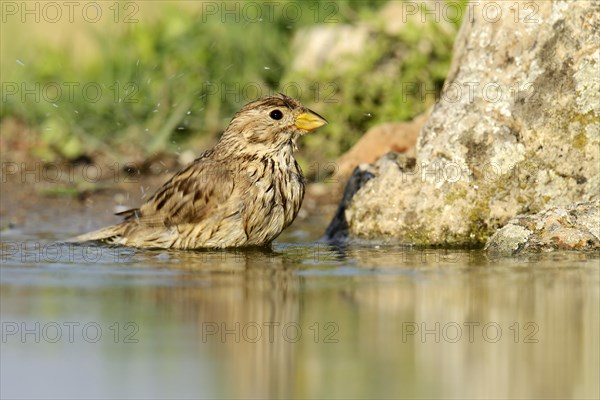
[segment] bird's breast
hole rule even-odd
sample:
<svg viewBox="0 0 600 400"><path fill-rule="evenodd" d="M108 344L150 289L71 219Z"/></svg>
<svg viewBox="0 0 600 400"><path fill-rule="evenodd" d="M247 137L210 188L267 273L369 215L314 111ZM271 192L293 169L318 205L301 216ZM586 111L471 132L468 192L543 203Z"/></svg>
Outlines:
<svg viewBox="0 0 600 400"><path fill-rule="evenodd" d="M245 207L246 219L245 227L249 242L269 242L279 235L283 229L293 222L300 208L304 194L304 179L301 169L294 159L288 159L272 156L254 164L247 172L249 180L248 195Z"/></svg>

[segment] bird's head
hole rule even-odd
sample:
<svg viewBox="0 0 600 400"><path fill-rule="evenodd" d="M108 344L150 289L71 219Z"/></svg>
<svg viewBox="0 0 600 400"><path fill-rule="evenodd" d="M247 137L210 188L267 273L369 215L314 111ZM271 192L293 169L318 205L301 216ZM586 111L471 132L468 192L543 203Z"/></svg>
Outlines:
<svg viewBox="0 0 600 400"><path fill-rule="evenodd" d="M287 146L295 149L297 139L307 132L319 128L328 122L323 117L304 106L296 100L283 94L276 95L262 98L249 103L236 113L223 135L221 142L225 144L241 144L246 152L259 153L268 152L266 153L277 152Z"/></svg>

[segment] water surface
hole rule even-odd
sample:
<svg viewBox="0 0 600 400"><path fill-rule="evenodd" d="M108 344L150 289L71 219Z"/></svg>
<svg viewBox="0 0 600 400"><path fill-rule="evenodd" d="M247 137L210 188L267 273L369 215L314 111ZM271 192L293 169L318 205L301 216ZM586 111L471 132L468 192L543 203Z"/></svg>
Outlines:
<svg viewBox="0 0 600 400"><path fill-rule="evenodd" d="M227 251L183 251L137 250L119 247L81 246L55 243L81 229L63 214L46 210L36 215L37 223L3 231L0 303L2 324L1 393L3 398L291 398L599 398L599 254L555 253L511 259L489 259L480 251L418 249L365 241L335 248L317 240L327 221L299 220L269 250Z"/></svg>

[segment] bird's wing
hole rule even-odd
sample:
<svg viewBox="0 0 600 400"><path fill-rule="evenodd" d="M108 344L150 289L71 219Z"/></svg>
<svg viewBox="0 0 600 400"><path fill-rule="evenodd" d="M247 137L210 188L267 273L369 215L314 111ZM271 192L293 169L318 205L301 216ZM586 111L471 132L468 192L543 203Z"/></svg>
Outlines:
<svg viewBox="0 0 600 400"><path fill-rule="evenodd" d="M145 203L138 209L129 210L119 214L126 216L126 220L135 220L138 224L152 227L159 227L190 223L196 223L210 216L218 206L224 204L232 194L234 187L234 181L232 173L224 163L200 158L175 175L167 182Z"/></svg>

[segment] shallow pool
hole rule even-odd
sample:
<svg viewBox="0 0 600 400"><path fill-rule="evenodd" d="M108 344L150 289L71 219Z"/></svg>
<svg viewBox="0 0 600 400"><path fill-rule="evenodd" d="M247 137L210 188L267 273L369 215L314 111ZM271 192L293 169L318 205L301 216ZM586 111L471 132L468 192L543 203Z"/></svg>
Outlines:
<svg viewBox="0 0 600 400"><path fill-rule="evenodd" d="M555 253L512 259L489 259L480 251L418 249L373 242L359 242L340 247L317 241L324 227L310 219L293 225L269 250L227 251L167 251L56 244L79 228L64 222L64 215L48 211L43 223L3 231L0 303L2 325L1 398L286 398L507 398L511 397L592 398L599 397L599 254Z"/></svg>

